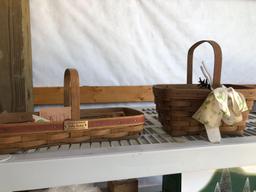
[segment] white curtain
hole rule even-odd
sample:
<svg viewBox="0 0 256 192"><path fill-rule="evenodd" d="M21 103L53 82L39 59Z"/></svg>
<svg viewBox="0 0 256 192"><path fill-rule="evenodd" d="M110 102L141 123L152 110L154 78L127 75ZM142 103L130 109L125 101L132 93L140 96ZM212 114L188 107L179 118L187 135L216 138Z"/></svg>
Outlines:
<svg viewBox="0 0 256 192"><path fill-rule="evenodd" d="M163 83L186 83L186 57L187 51L192 44L201 39L211 39L216 41L221 45L223 52L222 82L229 83L256 83L256 13L256 1L249 0L141 0L31 0L31 15L33 62L33 80L34 86L62 86L64 70L68 67L76 67L80 72L81 85L137 85ZM198 67L203 59L212 72L213 56L211 48L206 45L201 47L196 52L194 78L196 82L201 73Z"/></svg>

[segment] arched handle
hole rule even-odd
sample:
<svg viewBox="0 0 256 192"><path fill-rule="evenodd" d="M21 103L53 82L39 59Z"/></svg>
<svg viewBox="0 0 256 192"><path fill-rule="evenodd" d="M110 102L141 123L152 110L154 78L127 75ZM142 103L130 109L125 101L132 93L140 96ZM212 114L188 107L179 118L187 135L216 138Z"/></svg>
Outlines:
<svg viewBox="0 0 256 192"><path fill-rule="evenodd" d="M187 84L192 84L192 77L193 77L192 73L193 69L193 55L194 51L197 47L203 43L207 42L208 43L213 47L214 53L214 65L213 84L213 88L216 88L220 86L221 84L220 82L221 80L222 59L222 51L220 45L214 41L210 40L203 40L196 43L190 48L188 52L187 65Z"/></svg>
<svg viewBox="0 0 256 192"><path fill-rule="evenodd" d="M79 77L78 73L76 69L66 69L64 76L64 106L70 106L71 108L71 120L80 120L80 88Z"/></svg>

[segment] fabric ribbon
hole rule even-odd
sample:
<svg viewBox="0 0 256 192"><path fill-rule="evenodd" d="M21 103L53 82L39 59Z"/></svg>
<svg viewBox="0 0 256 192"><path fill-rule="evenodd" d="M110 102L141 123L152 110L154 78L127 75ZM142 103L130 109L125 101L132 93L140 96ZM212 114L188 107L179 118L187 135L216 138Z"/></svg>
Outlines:
<svg viewBox="0 0 256 192"><path fill-rule="evenodd" d="M236 91L232 88L228 88L224 86L214 89L208 96L204 102L201 106L193 116L193 118L200 122L200 123L204 124L209 140L214 143L219 142L221 139L219 127L221 126L222 121L229 125L233 125L243 120L242 112L247 111L248 109L244 96L240 93Z"/></svg>

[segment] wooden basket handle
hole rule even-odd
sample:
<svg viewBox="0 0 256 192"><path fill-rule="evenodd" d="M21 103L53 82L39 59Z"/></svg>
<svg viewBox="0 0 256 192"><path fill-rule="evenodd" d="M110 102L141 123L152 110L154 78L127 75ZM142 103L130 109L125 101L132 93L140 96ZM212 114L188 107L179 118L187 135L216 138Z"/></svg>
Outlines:
<svg viewBox="0 0 256 192"><path fill-rule="evenodd" d="M64 76L64 106L70 106L71 108L71 120L79 120L80 118L80 88L79 77L78 73L76 69L66 69Z"/></svg>
<svg viewBox="0 0 256 192"><path fill-rule="evenodd" d="M196 43L190 48L188 52L187 65L187 84L192 84L192 77L193 77L192 73L193 69L193 55L194 51L197 47L203 43L207 42L208 43L213 47L214 53L214 65L213 84L213 88L216 88L220 86L221 77L222 59L222 51L220 45L214 41L210 40L203 40Z"/></svg>

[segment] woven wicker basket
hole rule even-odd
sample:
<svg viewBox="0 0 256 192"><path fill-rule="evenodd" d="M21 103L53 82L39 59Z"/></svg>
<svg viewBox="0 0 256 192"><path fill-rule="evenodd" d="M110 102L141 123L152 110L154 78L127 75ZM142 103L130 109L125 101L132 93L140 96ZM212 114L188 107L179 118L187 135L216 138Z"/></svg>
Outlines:
<svg viewBox="0 0 256 192"><path fill-rule="evenodd" d="M170 135L175 136L193 135L200 134L205 131L204 126L200 123L192 118L192 116L198 109L204 101L210 92L208 89L200 88L196 85L192 84L193 55L195 48L201 44L206 42L210 44L213 48L214 52L214 66L213 87L216 88L220 86L221 73L222 59L222 52L220 46L216 42L204 40L205 41L200 41L195 44L189 49L188 54L187 84L165 85L157 85L153 86L153 90L155 98L156 107L159 117L158 117L164 128ZM230 126L223 123L220 129L221 133L226 134L235 134L242 135L246 125L246 121L248 117L249 112L243 112L243 120L237 124ZM252 109L253 104L256 97L256 89L252 87L240 85L224 85L228 87L232 87L245 96L247 103L249 109Z"/></svg>
<svg viewBox="0 0 256 192"><path fill-rule="evenodd" d="M14 113L0 114L0 154L11 153L21 150L36 148L40 146L51 146L66 143L66 144L83 142L88 141L92 141L115 140L125 138L136 137L140 134L144 127L144 114L141 112L133 109L125 108L116 108L90 109L80 110L80 92L79 77L77 71L74 69L69 69L65 71L64 90L64 100L65 106L71 106L71 119L63 122L37 123L33 122L32 114L38 115L38 113ZM66 126L71 124L71 127Z"/></svg>

